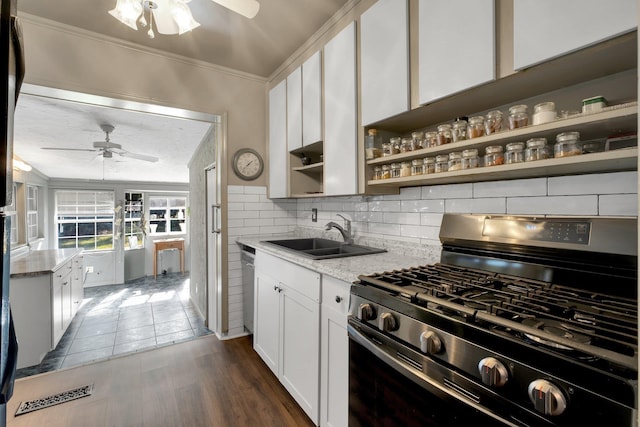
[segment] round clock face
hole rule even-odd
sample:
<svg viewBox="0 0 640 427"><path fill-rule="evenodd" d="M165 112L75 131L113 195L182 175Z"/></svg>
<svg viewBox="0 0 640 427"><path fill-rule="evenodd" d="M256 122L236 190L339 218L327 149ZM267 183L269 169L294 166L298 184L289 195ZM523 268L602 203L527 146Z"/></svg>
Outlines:
<svg viewBox="0 0 640 427"><path fill-rule="evenodd" d="M260 155L252 149L241 149L234 155L233 168L235 173L241 178L247 180L252 180L260 176L263 170L263 161Z"/></svg>

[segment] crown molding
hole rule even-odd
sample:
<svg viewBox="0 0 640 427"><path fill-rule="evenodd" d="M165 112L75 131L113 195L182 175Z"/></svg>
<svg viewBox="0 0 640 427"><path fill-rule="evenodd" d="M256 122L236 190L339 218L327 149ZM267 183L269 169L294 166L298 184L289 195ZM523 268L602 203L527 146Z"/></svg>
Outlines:
<svg viewBox="0 0 640 427"><path fill-rule="evenodd" d="M235 77L254 81L262 83L268 83L268 78L203 61L194 59L138 44L80 28L30 14L18 12L19 19L24 23L86 39L96 41L131 50L160 57L192 66L222 73Z"/></svg>

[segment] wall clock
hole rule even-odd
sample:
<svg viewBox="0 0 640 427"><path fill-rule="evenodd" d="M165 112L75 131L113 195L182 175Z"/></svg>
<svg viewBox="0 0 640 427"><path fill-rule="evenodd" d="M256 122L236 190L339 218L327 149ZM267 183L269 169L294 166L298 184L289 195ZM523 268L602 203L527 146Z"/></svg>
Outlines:
<svg viewBox="0 0 640 427"><path fill-rule="evenodd" d="M256 179L262 174L264 167L264 163L262 158L259 153L252 149L248 148L238 149L233 157L232 167L235 174L240 178L247 181Z"/></svg>

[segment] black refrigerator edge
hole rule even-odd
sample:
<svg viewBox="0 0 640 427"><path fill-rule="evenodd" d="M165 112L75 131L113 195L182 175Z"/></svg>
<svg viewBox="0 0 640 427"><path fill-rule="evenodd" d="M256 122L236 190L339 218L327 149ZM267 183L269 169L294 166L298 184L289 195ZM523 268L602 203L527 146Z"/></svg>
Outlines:
<svg viewBox="0 0 640 427"><path fill-rule="evenodd" d="M0 195L0 206L4 207L12 204L13 192L13 136L14 112L24 75L24 60L22 34L17 16L17 0L0 0L0 59L2 79L0 86L0 99L2 103L2 113L0 137L0 188L5 189ZM1 282L0 331L0 427L6 426L6 409L7 403L12 396L18 349L10 308L9 296L11 224L10 219L2 212L0 216L0 235L2 239L2 259L0 275Z"/></svg>

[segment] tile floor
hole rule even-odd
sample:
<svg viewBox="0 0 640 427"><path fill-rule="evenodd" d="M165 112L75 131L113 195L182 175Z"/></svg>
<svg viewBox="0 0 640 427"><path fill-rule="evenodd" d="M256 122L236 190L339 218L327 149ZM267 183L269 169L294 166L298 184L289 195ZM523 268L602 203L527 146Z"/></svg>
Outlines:
<svg viewBox="0 0 640 427"><path fill-rule="evenodd" d="M168 344L213 333L204 326L204 321L189 299L189 277L178 273L160 276L156 279L149 277L138 279L125 284L85 288L83 304L56 348L45 356L41 364L35 366L19 369L16 374L16 379L36 374L79 365L116 355Z"/></svg>

